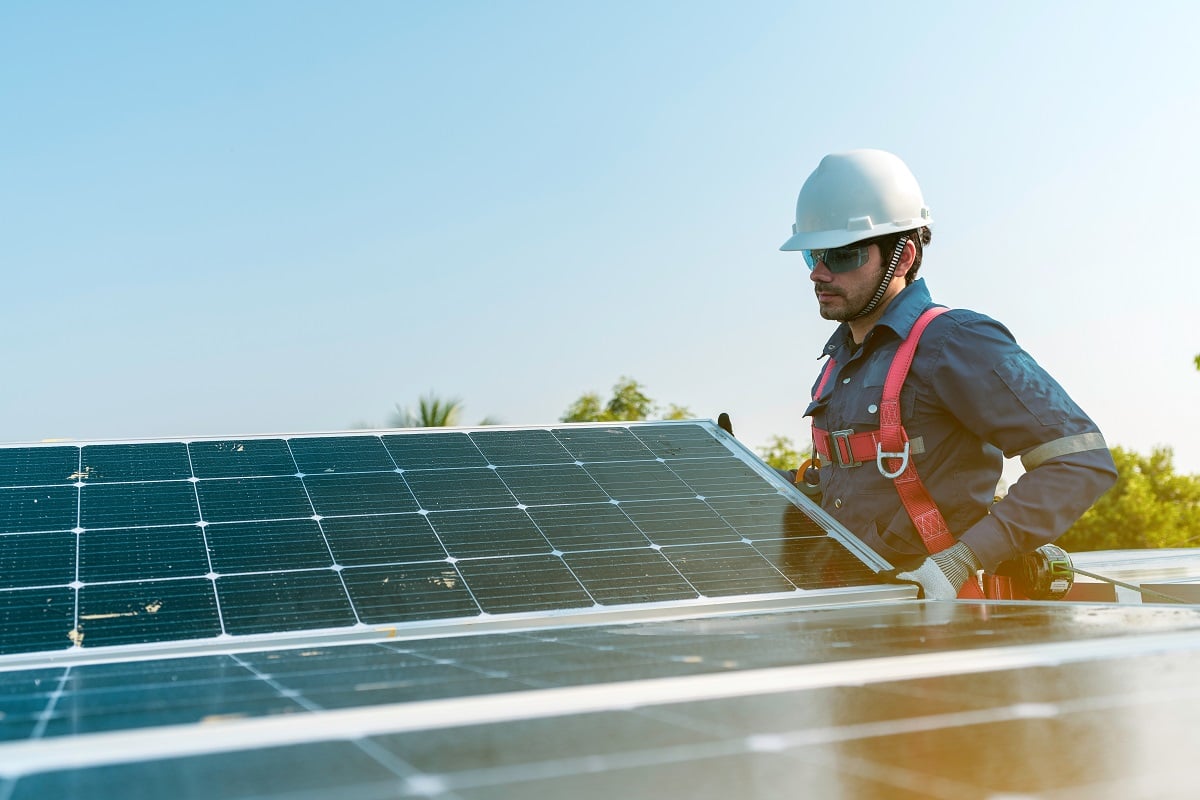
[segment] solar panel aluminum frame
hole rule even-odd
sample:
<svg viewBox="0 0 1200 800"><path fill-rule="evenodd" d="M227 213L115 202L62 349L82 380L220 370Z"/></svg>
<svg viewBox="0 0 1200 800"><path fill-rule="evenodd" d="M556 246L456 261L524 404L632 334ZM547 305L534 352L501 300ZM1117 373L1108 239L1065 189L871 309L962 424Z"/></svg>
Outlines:
<svg viewBox="0 0 1200 800"><path fill-rule="evenodd" d="M407 621L392 624L372 623L246 634L139 643L133 649L144 654L163 655L180 651L197 652L245 647L302 645L314 642L433 636L568 624L604 623L620 619L642 619L717 614L812 605L886 601L915 596L910 586L882 585L824 589L800 589L786 592L689 599L522 612L458 617L452 619ZM83 448L94 445L171 444L189 445L207 442L239 442L357 437L409 436L455 433L555 431L594 429L644 430L652 427L670 431L671 426L696 426L823 529L825 533L875 573L891 567L756 456L749 448L708 420L684 420L661 422L599 423L566 423L548 426L482 426L447 428L359 430L281 435L211 436L39 443L35 445L0 445L0 451L17 447L79 447L82 460ZM12 656L0 656L0 663L15 664L34 659L88 659L130 652L130 645L78 647ZM74 485L82 488L88 478L80 465ZM199 480L194 474L187 479L194 483Z"/></svg>

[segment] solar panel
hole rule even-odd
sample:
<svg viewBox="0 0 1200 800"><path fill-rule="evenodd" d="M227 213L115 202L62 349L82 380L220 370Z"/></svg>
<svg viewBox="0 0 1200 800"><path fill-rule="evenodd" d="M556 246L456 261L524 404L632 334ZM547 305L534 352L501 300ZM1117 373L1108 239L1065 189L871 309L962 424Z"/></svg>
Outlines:
<svg viewBox="0 0 1200 800"><path fill-rule="evenodd" d="M106 661L0 672L0 795L10 800L65 796L105 798L313 798L448 797L781 796L800 783L822 796L918 796L1090 794L1177 796L1194 758L1187 735L1200 686L1193 664L1200 647L1200 612L1194 609L1036 604L894 603L715 617L234 652L178 658ZM962 741L985 741L988 747L962 748Z"/></svg>
<svg viewBox="0 0 1200 800"><path fill-rule="evenodd" d="M876 571L886 566L715 424L691 422L411 431L0 447L0 655L295 634L375 633L381 626L407 626L529 614L596 612L633 605L818 592L877 585Z"/></svg>
<svg viewBox="0 0 1200 800"><path fill-rule="evenodd" d="M912 588L876 583L882 563L732 438L710 423L680 422L517 429L447 430L0 447L0 799L48 797L307 800L334 795L344 800L405 796L446 798L777 797L796 793L870 797L1146 793L1167 796L1191 781L1191 701L1199 698L1200 610L1022 603L914 602Z"/></svg>

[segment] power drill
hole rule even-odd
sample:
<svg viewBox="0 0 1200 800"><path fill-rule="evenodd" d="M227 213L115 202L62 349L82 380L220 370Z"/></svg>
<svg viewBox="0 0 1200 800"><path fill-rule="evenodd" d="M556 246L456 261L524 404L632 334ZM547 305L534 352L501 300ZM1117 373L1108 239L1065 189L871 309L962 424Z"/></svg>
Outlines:
<svg viewBox="0 0 1200 800"><path fill-rule="evenodd" d="M1011 599L1025 598L1032 600L1059 600L1065 598L1074 583L1074 569L1069 554L1055 544L1046 544L1027 554L1003 562L996 568L995 577L1008 580L1011 587ZM987 586L985 577L985 591Z"/></svg>

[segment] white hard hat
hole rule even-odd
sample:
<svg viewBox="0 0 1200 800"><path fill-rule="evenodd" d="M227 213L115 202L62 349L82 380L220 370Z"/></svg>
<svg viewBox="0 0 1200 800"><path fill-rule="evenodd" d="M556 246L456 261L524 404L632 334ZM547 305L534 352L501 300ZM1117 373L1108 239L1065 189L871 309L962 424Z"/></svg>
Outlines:
<svg viewBox="0 0 1200 800"><path fill-rule="evenodd" d="M833 248L884 235L922 228L932 224L932 218L916 179L902 160L893 154L882 150L861 149L826 156L805 182L798 196L793 234L780 249L786 251Z"/></svg>

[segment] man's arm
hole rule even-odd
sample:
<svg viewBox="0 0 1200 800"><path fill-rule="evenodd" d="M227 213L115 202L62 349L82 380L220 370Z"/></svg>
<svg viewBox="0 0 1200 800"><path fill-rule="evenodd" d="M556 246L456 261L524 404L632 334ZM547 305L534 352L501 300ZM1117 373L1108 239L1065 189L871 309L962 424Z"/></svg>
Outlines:
<svg viewBox="0 0 1200 800"><path fill-rule="evenodd" d="M989 514L959 536L979 560L985 570L991 571L1002 561L1030 551L1059 537L1115 482L1117 474L1110 450L1095 423L1030 355L1021 349L1005 327L975 312L956 312L931 375L933 385L945 407L967 428L1011 458L1020 456L1027 472L1010 487L1006 497L991 507Z"/></svg>

